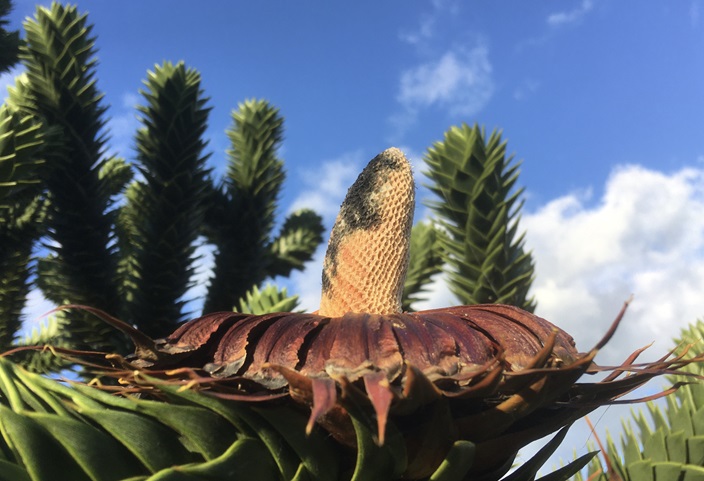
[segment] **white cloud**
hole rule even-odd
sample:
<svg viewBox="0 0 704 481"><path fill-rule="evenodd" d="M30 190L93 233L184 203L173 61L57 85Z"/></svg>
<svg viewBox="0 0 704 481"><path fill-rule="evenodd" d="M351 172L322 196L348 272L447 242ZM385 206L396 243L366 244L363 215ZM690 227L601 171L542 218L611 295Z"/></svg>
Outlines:
<svg viewBox="0 0 704 481"><path fill-rule="evenodd" d="M667 174L631 165L615 168L606 184L604 194L596 205L590 205L590 191L571 194L551 201L534 212L523 216L521 227L527 231L527 247L533 250L537 275L532 289L538 301L537 314L553 322L574 336L578 348L583 351L590 349L606 331L625 300L633 293L634 298L616 335L597 357L597 363L604 365L620 364L634 349L654 343L641 358L653 360L673 347L672 339L678 336L682 328L704 315L701 287L704 283L704 169L690 168ZM586 442L595 442L584 421L580 420L573 427L559 449L542 471L546 473L561 460L570 460L575 449L580 456L588 451ZM607 430L617 437L620 432L619 419L629 419L630 406L612 406L593 413L591 417L603 442ZM657 380L627 397L633 398L652 393L669 384L664 380ZM526 451L526 457L538 449L535 445Z"/></svg>
<svg viewBox="0 0 704 481"><path fill-rule="evenodd" d="M193 317L201 313L209 285L213 272L216 249L212 244L207 244L205 237L199 237L196 241L197 246L194 255L196 268L190 279L191 286L184 295L183 299L187 301L184 307L184 312Z"/></svg>
<svg viewBox="0 0 704 481"><path fill-rule="evenodd" d="M397 99L406 110L412 112L422 108L437 106L448 109L452 115L473 115L484 107L493 93L492 67L489 61L488 48L481 43L470 50L460 49L448 51L436 61L429 62L403 72L401 76L399 93Z"/></svg>
<svg viewBox="0 0 704 481"><path fill-rule="evenodd" d="M138 105L142 102L142 98L138 95L132 92L127 92L122 95L121 100L121 108L134 111Z"/></svg>
<svg viewBox="0 0 704 481"><path fill-rule="evenodd" d="M28 294L26 304L22 311L23 318L25 319L17 334L19 340L31 335L33 331L38 332L47 321L46 314L55 308L55 304L45 298L39 289L32 289Z"/></svg>
<svg viewBox="0 0 704 481"><path fill-rule="evenodd" d="M324 161L314 170L306 170L301 173L303 187L298 197L294 200L289 208L289 213L304 208L309 208L314 210L324 218L325 225L331 227L343 199L348 189L369 159L365 159L361 150L343 154L335 159Z"/></svg>
<svg viewBox="0 0 704 481"><path fill-rule="evenodd" d="M109 146L111 151L127 159L133 157L134 138L137 130L141 125L138 119L136 108L140 101L140 97L134 93L128 92L122 95L119 107L111 107L116 110L116 113L108 117L107 126L110 136Z"/></svg>
<svg viewBox="0 0 704 481"><path fill-rule="evenodd" d="M427 15L422 17L420 24L416 30L412 31L404 31L399 33L399 37L402 41L412 45L417 45L424 41L426 41L433 36L437 19L436 15Z"/></svg>
<svg viewBox="0 0 704 481"><path fill-rule="evenodd" d="M489 60L488 47L480 42L471 49L463 48L451 49L436 60L426 62L404 71L400 77L397 99L402 109L389 117L389 122L393 129L389 138L392 143L398 142L409 128L415 124L422 110L430 108L444 109L449 115L467 117L476 114L488 103L494 93L494 83L492 77L492 66Z"/></svg>
<svg viewBox="0 0 704 481"><path fill-rule="evenodd" d="M388 138L393 144L402 141L405 134L417 121L422 111L429 108L439 109L452 116L472 116L482 109L492 97L494 90L491 65L486 44L480 38L472 44L456 45L450 47L441 45L440 26L455 21L462 4L456 0L431 0L432 9L427 13L422 14L417 29L402 31L399 35L400 40L414 47L422 60L401 72L396 98L401 109L390 115L388 121L392 130Z"/></svg>
<svg viewBox="0 0 704 481"><path fill-rule="evenodd" d="M563 11L551 14L547 18L547 23L551 26L560 26L578 21L593 9L593 2L590 0L583 0L577 8L569 11Z"/></svg>
<svg viewBox="0 0 704 481"><path fill-rule="evenodd" d="M417 29L402 31L399 35L399 39L408 44L422 47L433 38L436 32L436 27L440 18L443 14L456 15L459 9L459 3L455 0L432 0L432 12L422 15Z"/></svg>
<svg viewBox="0 0 704 481"><path fill-rule="evenodd" d="M532 287L539 304L535 313L546 318L573 335L580 350L587 351L602 337L626 299L633 293L634 298L617 333L596 359L601 366L619 364L635 349L653 343L641 359L651 360L663 355L673 347L672 339L679 336L681 329L704 315L704 298L701 293L704 282L704 168L694 167L668 174L633 165L615 168L605 185L603 196L594 204L590 189L560 197L523 216L520 227L527 232L527 247L532 250L536 265L536 279ZM588 451L586 444L595 440L581 419L573 427L559 449L541 471L547 473L562 460L571 461L575 449L578 456ZM616 438L620 432L619 419L629 418L630 406L612 406L593 413L590 417L603 441L607 428ZM441 276L431 287L429 299L415 307L423 309L457 304ZM669 384L665 379L652 381L644 388L627 396L633 398L656 392ZM527 460L544 442L528 447L520 459Z"/></svg>
<svg viewBox="0 0 704 481"><path fill-rule="evenodd" d="M622 361L627 353L652 342L651 358L667 351L682 328L704 314L701 287L704 283L704 170L689 168L667 174L632 165L616 168L607 182L603 197L597 205L590 207L583 196L569 195L555 200L522 218L522 226L527 232L527 247L533 250L537 276L532 288L538 300L537 312L574 335L581 350L589 349L606 330L622 304L631 294L635 296L625 320L612 343L599 356L599 362L609 364Z"/></svg>

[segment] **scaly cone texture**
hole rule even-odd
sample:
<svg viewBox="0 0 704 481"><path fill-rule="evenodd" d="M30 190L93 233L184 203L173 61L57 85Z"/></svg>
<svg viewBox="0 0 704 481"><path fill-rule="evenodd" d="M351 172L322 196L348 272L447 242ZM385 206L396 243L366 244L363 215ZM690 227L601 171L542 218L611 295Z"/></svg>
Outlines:
<svg viewBox="0 0 704 481"><path fill-rule="evenodd" d="M104 320L129 334L137 347L134 357L107 356L114 376L120 378L125 393L142 392L144 396L169 399L169 388L198 389L235 403L259 403L257 413L288 400L308 418L306 432L322 427L346 466L355 466L354 480L439 479L435 474L449 463L461 473L452 479L499 480L510 468L518 451L530 442L562 429L601 405L624 401L616 400L657 375L673 373L691 362L701 362L704 357L666 356L652 363L635 364L641 348L616 367L600 368L593 362L598 351L608 342L625 312L625 308L599 343L587 353L579 353L571 336L546 320L516 307L499 304L460 306L409 313L400 312L399 294L403 281L412 208L412 181L409 166L399 151L392 148L374 159L350 190L332 236L325 266L325 284L321 311L316 314L282 312L259 315L229 312L212 313L185 323L165 339L152 340L129 325L101 313ZM542 459L523 463L521 478L511 474L512 481L533 480ZM584 374L611 371L597 383L577 382ZM398 219L392 213L407 213Z"/></svg>
<svg viewBox="0 0 704 481"><path fill-rule="evenodd" d="M332 317L341 316L348 312L386 314L401 313L401 299L409 255L410 234L413 221L415 194L411 165L399 149L391 147L372 159L349 190L342 205L331 234L322 272L322 294L319 315Z"/></svg>

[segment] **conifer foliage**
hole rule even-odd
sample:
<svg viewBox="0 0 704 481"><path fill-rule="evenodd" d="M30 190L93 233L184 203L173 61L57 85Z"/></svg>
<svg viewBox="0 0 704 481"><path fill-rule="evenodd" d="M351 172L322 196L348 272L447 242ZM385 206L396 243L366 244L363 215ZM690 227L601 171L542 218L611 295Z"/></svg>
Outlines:
<svg viewBox="0 0 704 481"><path fill-rule="evenodd" d="M182 63L162 63L148 73L139 110L142 126L135 135L136 157L132 162L110 154L106 107L96 79L96 48L88 19L75 8L54 3L50 8L38 7L35 16L24 21L25 39L19 55L25 70L0 113L0 236L5 247L0 258L0 340L7 349L21 324L21 312L32 281L52 303L88 305L120 318L154 336L165 335L188 316L186 305L197 261L196 247L211 240L216 251L215 275L209 284L208 308L232 310L247 293L267 278L304 268L322 239L321 217L309 210L294 212L285 219L279 236L270 235L276 221L278 193L285 179L283 161L276 156L283 137L283 116L265 100L246 100L233 115L234 123L227 133L232 142L227 179L218 184L208 168L205 135L210 108L201 86L200 73ZM123 338L99 320L75 310L63 310L51 317L50 324L26 342L122 352L126 347ZM38 362L36 370L50 367Z"/></svg>
<svg viewBox="0 0 704 481"><path fill-rule="evenodd" d="M522 189L515 188L520 166L506 155L506 143L496 131L487 138L483 128L463 124L447 130L443 141L435 143L424 158L429 169L426 173L433 182L428 186L440 199L428 203L440 220L442 228L441 245L449 276L450 288L462 304L497 303L510 304L532 312L536 303L527 295L534 276L534 267L531 254L524 249L524 234L518 234L518 226Z"/></svg>

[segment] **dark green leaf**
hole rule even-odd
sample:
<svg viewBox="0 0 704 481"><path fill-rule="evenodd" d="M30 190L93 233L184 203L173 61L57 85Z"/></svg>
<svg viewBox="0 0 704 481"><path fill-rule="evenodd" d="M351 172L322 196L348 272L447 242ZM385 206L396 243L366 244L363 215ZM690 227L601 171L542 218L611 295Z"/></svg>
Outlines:
<svg viewBox="0 0 704 481"><path fill-rule="evenodd" d="M276 466L268 455L261 455L267 451L260 441L249 438L245 438L237 441L221 456L211 461L168 468L148 478L147 481L218 481L222 480L243 481L255 480L260 481L277 481L281 479Z"/></svg>
<svg viewBox="0 0 704 481"><path fill-rule="evenodd" d="M544 446L530 459L522 464L513 472L504 478L501 481L533 481L538 471L555 451L563 440L569 429L569 425L563 428ZM585 455L577 461L584 461L583 467L588 462L590 458L585 459ZM590 457L595 453L590 453Z"/></svg>
<svg viewBox="0 0 704 481"><path fill-rule="evenodd" d="M83 422L57 415L38 413L32 413L30 418L45 428L63 447L69 455L91 479L102 481L120 480L131 475L137 474L143 469L141 465L135 461L115 439L94 427Z"/></svg>
<svg viewBox="0 0 704 481"><path fill-rule="evenodd" d="M126 193L127 201L118 218L120 225L121 270L124 284L123 294L127 300L124 321L137 325L144 333L155 338L168 334L186 315L182 307L189 300L182 298L190 286L189 281L194 272L196 240L200 232L205 210L204 204L206 191L211 188L208 169L205 164L208 156L203 153L206 143L202 138L207 126L208 108L202 91L200 74L181 62L175 65L167 62L147 74L146 89L143 93L145 105L139 107L143 126L137 133L137 164L143 178L131 185ZM124 165L118 169L111 165L113 176L123 176Z"/></svg>
<svg viewBox="0 0 704 481"><path fill-rule="evenodd" d="M298 304L298 296L288 296L286 288L279 290L275 285L267 285L261 292L255 285L251 291L246 292L246 297L240 300L240 308L234 311L258 315L277 312L292 312Z"/></svg>
<svg viewBox="0 0 704 481"><path fill-rule="evenodd" d="M36 422L29 417L16 413L4 406L0 405L0 429L4 438L9 441L10 447L30 475L33 480L49 481L57 479L57 474L61 473L61 479L74 481L89 480L87 476L53 437Z"/></svg>
<svg viewBox="0 0 704 481"><path fill-rule="evenodd" d="M429 477L430 481L460 481L464 480L466 475L473 464L475 453L475 446L471 442L462 440L454 443L447 456L436 471Z"/></svg>

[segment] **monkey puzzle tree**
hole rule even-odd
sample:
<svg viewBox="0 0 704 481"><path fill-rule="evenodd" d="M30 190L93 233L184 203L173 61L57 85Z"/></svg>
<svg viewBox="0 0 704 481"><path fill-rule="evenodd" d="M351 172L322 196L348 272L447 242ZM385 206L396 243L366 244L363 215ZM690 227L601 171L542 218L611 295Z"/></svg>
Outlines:
<svg viewBox="0 0 704 481"><path fill-rule="evenodd" d="M27 75L4 108L1 139L8 179L1 187L3 236L23 218L26 233L21 241L22 255L3 251L2 277L10 282L0 295L5 347L15 335L29 280L33 279L46 297L56 304L78 304L92 306L131 322L152 335L164 334L185 318L184 297L194 270L196 238L207 236L217 247L215 274L211 287L219 308L232 309L249 290L268 276L287 275L293 269L301 269L321 240L321 218L310 211L295 212L286 219L279 236L272 236L278 193L285 177L282 161L274 156L283 135L283 117L266 101L248 101L241 105L229 134L233 145L226 189L216 186L207 168L204 136L209 108L200 86L200 74L181 63L158 65L145 81L144 104L140 109L142 125L136 137L137 158L132 166L119 157L108 155L105 107L96 83L95 43L85 14L55 3L49 8L38 7L35 17L25 22L26 40L20 51ZM75 311L61 311L54 317L52 326L33 341L122 351L124 339L95 319ZM259 222L255 235L245 235L220 221L249 222ZM39 240L49 254L28 263L28 255ZM20 215L19 206L35 206L43 217ZM238 269L244 264L256 275L246 280ZM233 235L239 249L228 250ZM33 129L19 126L20 120ZM234 287L225 293L221 286ZM31 189L18 188L31 183ZM135 168L139 173L132 182Z"/></svg>
<svg viewBox="0 0 704 481"><path fill-rule="evenodd" d="M8 101L0 107L0 185L0 274L0 312L4 319L0 323L0 345L9 346L20 324L21 313L29 288L28 280L29 266L33 243L41 233L41 221L45 216L44 201L41 197L41 185L36 176L36 170L41 163L40 149L46 139L40 124L33 116L20 112L15 101L22 86L19 82L17 87L11 91Z"/></svg>
<svg viewBox="0 0 704 481"><path fill-rule="evenodd" d="M200 86L200 76L195 70L186 68L182 62L176 65L166 63L149 72L144 93L145 106L139 107L143 126L137 133L137 168L141 177L131 183L125 194L126 204L121 208L117 223L120 241L122 288L125 308L118 313L145 331L158 335L184 318L183 307L186 301L183 297L187 290L194 271L196 242L205 211L205 199L210 186L209 171L206 166L203 135L207 127L208 108Z"/></svg>
<svg viewBox="0 0 704 481"><path fill-rule="evenodd" d="M512 157L506 157L506 142L502 141L499 133L494 132L487 139L483 128L463 124L447 130L443 141L435 143L426 155L427 175L433 182L428 186L440 199L428 203L440 220L442 231L440 238L444 259L448 268L450 289L463 304L490 303L502 303L514 305L530 311L534 310L535 302L527 296L533 277L534 266L530 253L524 250L524 234L518 235L518 223L523 189L514 189L519 173L517 164L512 164Z"/></svg>
<svg viewBox="0 0 704 481"><path fill-rule="evenodd" d="M268 277L288 276L293 269L301 269L322 240L322 227L318 216L309 210L295 212L286 219L277 237L272 238L278 194L284 180L283 162L276 156L283 137L283 120L274 107L262 102L245 101L233 115L233 127L226 132L231 144L227 174L222 186L210 194L206 234L216 247L214 275L205 301L204 312L232 309L233 300L243 297L248 289Z"/></svg>
<svg viewBox="0 0 704 481"><path fill-rule="evenodd" d="M4 29L8 22L5 17L7 17L12 8L12 4L10 0L0 0L0 74L6 72L17 62L19 49L19 32L9 32Z"/></svg>

